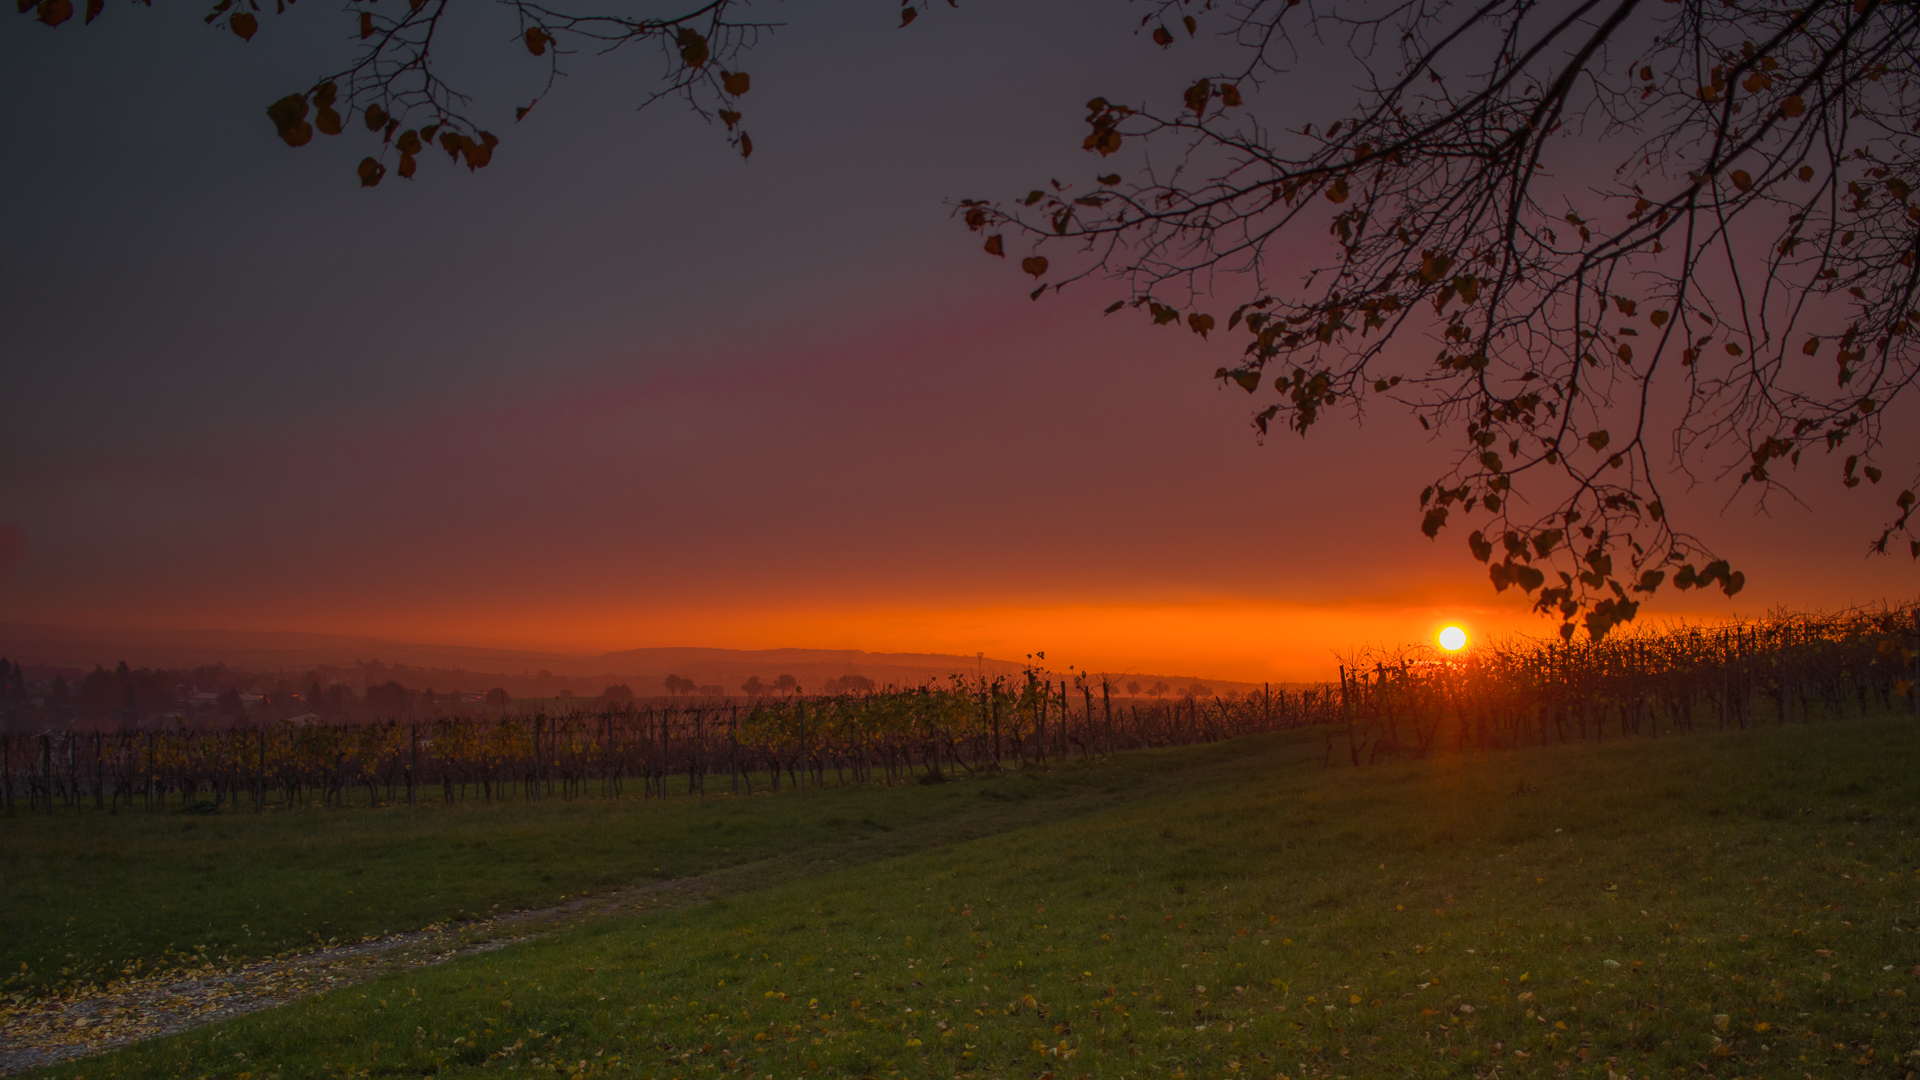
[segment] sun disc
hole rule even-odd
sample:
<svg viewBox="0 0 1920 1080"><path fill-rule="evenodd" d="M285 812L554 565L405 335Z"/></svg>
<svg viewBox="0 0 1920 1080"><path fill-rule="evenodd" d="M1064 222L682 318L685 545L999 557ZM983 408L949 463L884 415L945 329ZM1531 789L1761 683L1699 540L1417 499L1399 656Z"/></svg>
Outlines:
<svg viewBox="0 0 1920 1080"><path fill-rule="evenodd" d="M1450 652L1459 651L1467 645L1467 634L1461 627L1449 625L1441 630L1438 635L1438 642L1443 649Z"/></svg>

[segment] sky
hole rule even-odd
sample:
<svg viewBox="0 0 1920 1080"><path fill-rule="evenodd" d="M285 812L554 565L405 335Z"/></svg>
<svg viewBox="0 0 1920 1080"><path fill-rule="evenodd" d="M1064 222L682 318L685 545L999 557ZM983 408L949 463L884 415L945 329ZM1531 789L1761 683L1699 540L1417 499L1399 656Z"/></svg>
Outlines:
<svg viewBox="0 0 1920 1080"><path fill-rule="evenodd" d="M1416 496L1442 459L1411 417L1384 409L1298 437L1253 438L1246 398L1210 378L1238 347L1099 312L1119 292L1098 282L1030 302L1030 281L952 220L954 199L1015 196L1051 177L1084 179L1096 166L1079 148L1087 98L1176 100L1205 45L1159 50L1111 0L971 0L898 30L895 4L769 5L788 25L746 60L751 161L730 152L720 130L669 104L638 112L651 58L588 59L520 125L510 119L538 73L495 45L513 26L477 15L455 66L504 140L489 169L472 174L428 153L417 178L362 190L351 173L367 144L353 133L292 150L275 139L263 107L348 53L340 11L313 3L268 18L252 43L206 27L185 8L114 3L93 26L0 22L0 354L0 620L102 629L199 628L331 631L421 641L594 652L647 646L814 647L1018 656L1044 649L1054 666L1283 680L1326 677L1341 652L1421 640L1449 621L1483 634L1551 632L1513 592L1496 597L1458 535L1421 536ZM1750 580L1738 601L1666 594L1642 618L1708 617L1913 598L1920 579L1911 561L1865 556L1883 507L1810 472L1797 505L1778 500L1764 513L1712 486L1669 501ZM1341 108L1349 94L1324 72L1287 100L1302 110Z"/></svg>

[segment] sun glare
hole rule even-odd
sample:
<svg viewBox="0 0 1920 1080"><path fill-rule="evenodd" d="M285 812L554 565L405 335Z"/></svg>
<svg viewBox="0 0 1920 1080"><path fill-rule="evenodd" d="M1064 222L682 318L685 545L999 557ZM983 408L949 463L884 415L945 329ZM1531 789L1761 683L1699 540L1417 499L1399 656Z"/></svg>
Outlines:
<svg viewBox="0 0 1920 1080"><path fill-rule="evenodd" d="M1441 648L1449 652L1457 652L1465 647L1468 639L1465 631L1461 627L1449 625L1442 629L1438 635L1438 642Z"/></svg>

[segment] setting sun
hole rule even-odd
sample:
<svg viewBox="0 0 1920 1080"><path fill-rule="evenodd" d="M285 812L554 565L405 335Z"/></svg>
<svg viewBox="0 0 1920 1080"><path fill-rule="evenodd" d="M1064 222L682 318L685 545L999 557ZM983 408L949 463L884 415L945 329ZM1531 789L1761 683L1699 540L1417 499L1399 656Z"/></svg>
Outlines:
<svg viewBox="0 0 1920 1080"><path fill-rule="evenodd" d="M1450 625L1443 628L1438 635L1438 642L1441 648L1449 652L1455 652L1464 648L1467 643L1467 634L1461 627Z"/></svg>

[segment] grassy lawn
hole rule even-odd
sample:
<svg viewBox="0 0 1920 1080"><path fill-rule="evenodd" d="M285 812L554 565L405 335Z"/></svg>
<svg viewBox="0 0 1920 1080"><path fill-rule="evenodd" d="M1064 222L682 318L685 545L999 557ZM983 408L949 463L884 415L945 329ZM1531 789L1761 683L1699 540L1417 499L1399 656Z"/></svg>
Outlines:
<svg viewBox="0 0 1920 1080"><path fill-rule="evenodd" d="M956 785L810 790L803 795L674 797L664 800L424 803L419 807L226 811L217 814L68 812L42 817L21 812L0 824L0 990L35 993L211 958L243 959L561 901L596 891L751 866L755 885L933 844L1012 828L1110 802L1113 776L1070 770L994 782L1010 798L984 800ZM1140 782L1150 763L1129 762L1127 787Z"/></svg>
<svg viewBox="0 0 1920 1080"><path fill-rule="evenodd" d="M83 1077L519 1075L711 1076L1166 1077L1533 1076L1904 1077L1919 1066L1920 762L1912 720L1871 720L1326 770L1313 737L1261 737L1062 771L1053 801L1005 799L1018 777L888 792L828 792L648 818L624 827L616 809L552 806L458 823L462 844L486 841L491 857L549 847L547 871L591 884L641 865L683 873L711 855L708 820L738 821L741 858L752 826L788 830L754 849L833 841L822 805L902 821L1000 814L978 839L793 876L701 906L603 919L546 939L403 974L49 1071ZM451 845L446 826L432 840L395 814L327 824L419 855ZM398 855L370 884L428 894L486 863L476 854L441 871ZM96 866L94 886L117 885L97 911L138 908L141 882ZM620 861L638 843L688 862ZM213 894L264 870L232 866ZM360 866L360 840L323 849Z"/></svg>

